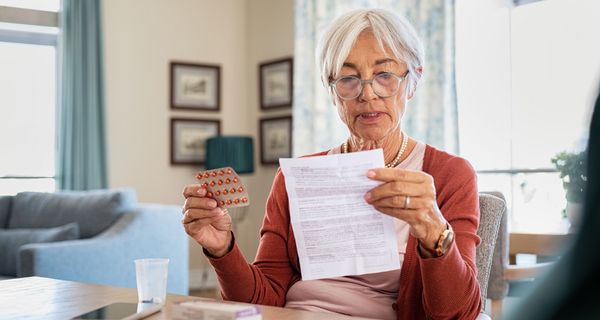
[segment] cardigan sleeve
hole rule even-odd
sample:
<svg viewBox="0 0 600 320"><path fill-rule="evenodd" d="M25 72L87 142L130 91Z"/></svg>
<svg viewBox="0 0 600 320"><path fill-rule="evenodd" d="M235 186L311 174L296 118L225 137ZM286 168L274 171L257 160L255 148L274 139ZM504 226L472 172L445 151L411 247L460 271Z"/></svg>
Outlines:
<svg viewBox="0 0 600 320"><path fill-rule="evenodd" d="M432 173L436 185L438 205L443 215L453 228L455 235L455 240L448 252L443 257L426 259L419 258L423 284L423 304L426 312L432 319L475 319L481 311L480 290L477 278L477 273L475 257L476 247L481 240L476 233L479 222L479 209L476 173L467 161L458 157L453 157L442 166Z"/></svg>
<svg viewBox="0 0 600 320"><path fill-rule="evenodd" d="M260 240L255 262L249 265L236 244L231 251L221 258L214 259L207 255L208 259L216 271L224 299L249 303L278 306L284 306L287 290L293 282L300 279L299 272L292 265L288 248L290 235L290 228L287 193L282 172L278 170L269 196L266 205L266 212L260 232ZM296 255L296 251L291 254Z"/></svg>

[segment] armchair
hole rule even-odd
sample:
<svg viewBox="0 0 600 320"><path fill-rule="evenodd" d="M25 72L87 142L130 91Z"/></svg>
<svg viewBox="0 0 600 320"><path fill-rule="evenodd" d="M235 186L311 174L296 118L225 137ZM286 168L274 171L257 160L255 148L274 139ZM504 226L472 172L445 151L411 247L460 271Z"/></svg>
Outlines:
<svg viewBox="0 0 600 320"><path fill-rule="evenodd" d="M478 316L477 320L486 320L490 318L485 313L485 304L488 291L488 283L492 266L492 259L497 246L497 240L499 232L502 228L502 222L506 220L506 205L502 194L497 192L479 194L480 217L480 223L477 233L481 240L481 242L476 251L476 262L478 270L477 278L480 285L481 299L483 306L482 313Z"/></svg>

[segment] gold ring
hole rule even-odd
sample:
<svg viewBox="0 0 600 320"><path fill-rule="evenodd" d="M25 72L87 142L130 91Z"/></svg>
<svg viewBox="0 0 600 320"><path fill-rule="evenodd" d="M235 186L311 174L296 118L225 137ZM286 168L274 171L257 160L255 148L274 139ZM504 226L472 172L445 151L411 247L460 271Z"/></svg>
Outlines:
<svg viewBox="0 0 600 320"><path fill-rule="evenodd" d="M405 196L405 199L403 208L404 210L408 209L408 207L410 204L410 198L407 194L407 196Z"/></svg>

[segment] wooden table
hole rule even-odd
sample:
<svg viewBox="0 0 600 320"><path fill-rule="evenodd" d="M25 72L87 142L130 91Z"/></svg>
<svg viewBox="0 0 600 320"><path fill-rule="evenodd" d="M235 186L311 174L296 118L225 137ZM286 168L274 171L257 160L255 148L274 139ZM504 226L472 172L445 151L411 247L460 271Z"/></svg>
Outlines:
<svg viewBox="0 0 600 320"><path fill-rule="evenodd" d="M136 289L114 287L73 282L40 277L28 277L0 281L0 319L69 319L111 303L120 302L137 302L137 293ZM361 319L353 317L324 313L312 312L261 305L263 320L277 319L318 320L323 319L340 320ZM200 299L196 297L168 294L167 303L161 312L146 319L171 319L171 303L176 301Z"/></svg>

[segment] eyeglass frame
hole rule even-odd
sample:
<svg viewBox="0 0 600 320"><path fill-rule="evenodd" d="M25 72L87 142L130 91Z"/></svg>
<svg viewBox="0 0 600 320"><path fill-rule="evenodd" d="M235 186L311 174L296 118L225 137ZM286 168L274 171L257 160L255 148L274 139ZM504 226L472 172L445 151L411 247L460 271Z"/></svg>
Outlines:
<svg viewBox="0 0 600 320"><path fill-rule="evenodd" d="M350 76L343 76L329 82L329 86L333 88L333 90L340 99L345 100L350 100L355 99L361 95L365 87L365 83L370 84L372 88L374 93L380 98L388 98L393 96L397 94L400 90L400 86L402 82L406 79L409 73L408 69L402 77L392 72L382 72L369 79L364 80L359 78L360 77L352 75ZM393 76L399 80L398 85L394 93L387 96L383 96L378 94L373 88L372 81L373 83L374 79L383 74L388 74ZM341 97L336 88L336 85L338 81L345 78L354 78L360 80L360 89L357 95L351 98L345 98Z"/></svg>

